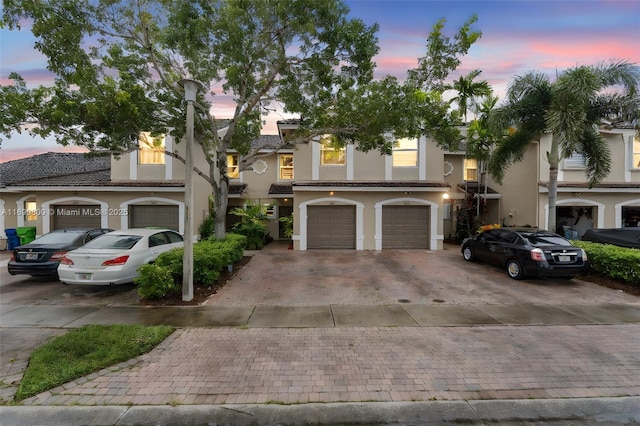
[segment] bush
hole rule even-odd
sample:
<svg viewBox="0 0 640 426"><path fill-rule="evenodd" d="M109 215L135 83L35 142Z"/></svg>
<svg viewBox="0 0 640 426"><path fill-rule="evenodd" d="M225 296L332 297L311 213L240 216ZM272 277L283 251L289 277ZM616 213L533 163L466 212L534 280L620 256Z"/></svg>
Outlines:
<svg viewBox="0 0 640 426"><path fill-rule="evenodd" d="M241 260L244 254L244 248L247 238L241 235L228 234L226 240L218 241L214 239L204 240L193 245L193 280L196 285L211 285L219 278L222 269ZM183 277L183 266L184 248L178 248L160 254L156 259L153 265L144 265L140 270L140 275L135 281L140 296L147 299L160 298L180 291Z"/></svg>
<svg viewBox="0 0 640 426"><path fill-rule="evenodd" d="M208 215L200 225L198 228L198 232L201 240L207 239L215 235L215 219L212 215Z"/></svg>
<svg viewBox="0 0 640 426"><path fill-rule="evenodd" d="M246 249L251 250L261 250L266 244L272 240L272 239L267 231L267 227L261 223L236 223L232 228L234 233L247 236Z"/></svg>
<svg viewBox="0 0 640 426"><path fill-rule="evenodd" d="M620 280L628 283L640 285L640 250L636 249L626 248L605 244L582 241L572 241L573 244L584 249L587 253L589 262L592 268L597 272L605 275L613 279Z"/></svg>
<svg viewBox="0 0 640 426"><path fill-rule="evenodd" d="M169 269L155 264L145 264L139 270L139 276L134 279L134 282L137 286L137 291L140 297L147 299L161 298L170 294L174 294L179 292L181 288L177 283L174 277Z"/></svg>

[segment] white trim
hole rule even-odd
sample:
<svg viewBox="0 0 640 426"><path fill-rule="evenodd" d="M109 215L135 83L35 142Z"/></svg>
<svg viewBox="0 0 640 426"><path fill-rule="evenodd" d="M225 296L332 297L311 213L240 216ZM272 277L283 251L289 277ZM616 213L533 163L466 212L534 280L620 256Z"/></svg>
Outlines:
<svg viewBox="0 0 640 426"><path fill-rule="evenodd" d="M308 218L307 209L308 205L324 204L329 203L343 205L356 205L356 250L363 250L364 244L363 218L364 204L360 202L348 199L332 197L328 197L310 200L299 204L299 235L293 237L293 239L299 241L299 250L303 251L307 250L307 243L308 239L307 232L307 222Z"/></svg>
<svg viewBox="0 0 640 426"><path fill-rule="evenodd" d="M179 208L179 233L184 235L184 225L185 205L183 201L179 201L160 197L141 197L139 198L127 200L121 203L119 207L122 210L126 209L129 214L129 207L132 204L137 204L147 202L162 202L168 204L177 205ZM120 217L120 222L121 230L129 229L129 222L128 224L129 215L127 214Z"/></svg>
<svg viewBox="0 0 640 426"><path fill-rule="evenodd" d="M418 140L418 158L419 176L419 180L426 180L426 176L427 170L426 171L427 158L426 154L427 142L425 137L420 137Z"/></svg>
<svg viewBox="0 0 640 426"><path fill-rule="evenodd" d="M352 181L354 177L354 145L352 144L347 144L346 149L346 160L345 158L346 164L346 178L348 181Z"/></svg>
<svg viewBox="0 0 640 426"><path fill-rule="evenodd" d="M70 201L75 201L86 202L100 205L101 213L101 228L108 228L109 223L108 216L109 204L106 202L101 200L84 197L72 196L52 200L42 203L41 208L43 214L42 219L42 233L45 234L50 232L51 224L51 219L50 215L51 211L50 205L53 205Z"/></svg>
<svg viewBox="0 0 640 426"><path fill-rule="evenodd" d="M573 205L585 207L597 207L597 223L596 228L603 228L604 224L605 204L593 200L582 198L572 198L570 199L557 200L556 207L563 205ZM545 213L545 224L544 229L549 229L549 205L547 202L544 207ZM552 232L556 232L553 229Z"/></svg>
<svg viewBox="0 0 640 426"><path fill-rule="evenodd" d="M5 207L5 201L2 199L0 199L0 211L4 212L0 216L0 238L7 238L5 232L5 213L4 215Z"/></svg>
<svg viewBox="0 0 640 426"><path fill-rule="evenodd" d="M173 157L165 154L165 180L173 180ZM173 136L165 136L165 151L169 152L173 152Z"/></svg>
<svg viewBox="0 0 640 426"><path fill-rule="evenodd" d="M138 151L139 147L135 150L131 151L130 155L129 174L129 179L132 180L137 180L138 160Z"/></svg>
<svg viewBox="0 0 640 426"><path fill-rule="evenodd" d="M385 155L385 180L389 181L393 179L393 156L391 155Z"/></svg>
<svg viewBox="0 0 640 426"><path fill-rule="evenodd" d="M558 187L557 190L558 193L586 193L584 192L593 193L640 193L640 188L634 187L596 187L589 189L585 187ZM547 187L543 185L539 185L539 193L547 193L549 192Z"/></svg>
<svg viewBox="0 0 640 426"><path fill-rule="evenodd" d="M318 141L311 141L312 161L312 180L319 180L320 156L320 147L321 143Z"/></svg>
<svg viewBox="0 0 640 426"><path fill-rule="evenodd" d="M67 192L74 191L97 192L171 192L184 193L184 186L172 187L166 187L160 186L146 187L126 186L128 187L108 186L11 186L0 191L0 193L17 193L25 191Z"/></svg>
<svg viewBox="0 0 640 426"><path fill-rule="evenodd" d="M390 199L381 201L375 204L375 232L374 236L375 244L375 250L382 250L382 208L386 205L401 203L411 203L411 205L426 205L430 207L430 227L429 231L430 239L429 244L430 250L438 250L438 239L443 240L445 236L437 234L438 224L438 216L439 204L426 200L408 197L403 197L401 198Z"/></svg>
<svg viewBox="0 0 640 426"><path fill-rule="evenodd" d="M450 187L370 187L359 187L331 186L329 183L325 186L292 186L294 193L297 191L304 192L332 191L355 192L402 192L406 193L419 192L440 192L445 193L449 191Z"/></svg>
<svg viewBox="0 0 640 426"><path fill-rule="evenodd" d="M622 207L633 205L637 205L640 206L640 198L634 199L625 201L614 205L614 209L615 215L614 220L615 228L622 228Z"/></svg>
<svg viewBox="0 0 640 426"><path fill-rule="evenodd" d="M25 209L25 201L30 198L37 198L35 194L29 194L22 197L16 201L16 206L17 212L23 212ZM17 227L23 227L24 225L24 215L16 215L17 217Z"/></svg>

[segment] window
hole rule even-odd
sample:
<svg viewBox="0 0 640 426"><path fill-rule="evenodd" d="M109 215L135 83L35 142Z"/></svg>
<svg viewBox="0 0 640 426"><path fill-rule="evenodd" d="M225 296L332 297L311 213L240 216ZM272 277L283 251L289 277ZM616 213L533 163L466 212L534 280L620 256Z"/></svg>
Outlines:
<svg viewBox="0 0 640 426"><path fill-rule="evenodd" d="M346 152L344 147L336 140L334 136L324 136L321 141L321 165L345 165L346 161Z"/></svg>
<svg viewBox="0 0 640 426"><path fill-rule="evenodd" d="M464 159L464 181L478 181L478 163L476 159Z"/></svg>
<svg viewBox="0 0 640 426"><path fill-rule="evenodd" d="M409 139L405 138L397 140L392 153L393 163L393 167L416 167L418 158L418 143L417 139Z"/></svg>
<svg viewBox="0 0 640 426"><path fill-rule="evenodd" d="M229 178L235 179L239 178L239 155L237 154L228 154L227 157L227 174Z"/></svg>
<svg viewBox="0 0 640 426"><path fill-rule="evenodd" d="M293 158L293 154L283 154L279 156L279 180L292 180L294 177Z"/></svg>
<svg viewBox="0 0 640 426"><path fill-rule="evenodd" d="M585 168L586 164L584 155L580 153L575 152L569 157L564 159L564 169L581 169Z"/></svg>
<svg viewBox="0 0 640 426"><path fill-rule="evenodd" d="M28 221L33 221L37 220L37 205L35 201L27 201L25 204L26 215L25 219Z"/></svg>
<svg viewBox="0 0 640 426"><path fill-rule="evenodd" d="M147 132L141 132L139 140L139 164L158 164L162 165L165 164L165 139L164 135L158 136L153 136Z"/></svg>
<svg viewBox="0 0 640 426"><path fill-rule="evenodd" d="M632 162L633 168L638 169L640 169L640 138L636 136L633 140L632 147Z"/></svg>

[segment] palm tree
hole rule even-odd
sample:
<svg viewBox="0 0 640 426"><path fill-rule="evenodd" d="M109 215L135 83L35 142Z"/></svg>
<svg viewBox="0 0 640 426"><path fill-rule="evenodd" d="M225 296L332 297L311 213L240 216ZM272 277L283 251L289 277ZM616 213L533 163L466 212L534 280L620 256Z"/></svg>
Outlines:
<svg viewBox="0 0 640 426"><path fill-rule="evenodd" d="M480 75L481 71L482 70L476 69L464 76L460 76L458 80L453 83L453 85L447 85L446 88L448 89L457 91L458 95L451 100L454 101L458 104L458 108L462 114L466 123L467 121L467 113L469 109L475 105L477 97L486 96L491 93L491 88L486 80L477 82L473 80Z"/></svg>
<svg viewBox="0 0 640 426"><path fill-rule="evenodd" d="M496 148L489 163L489 172L500 183L507 168L512 164L521 160L529 144L540 139L544 131L552 134L551 148L547 154L550 169L548 194L549 216L549 229L556 229L556 210L558 165L561 160L579 152L585 157L587 178L591 188L609 174L611 163L610 149L600 135L598 127L603 121L636 116L639 104L637 95L640 83L640 69L626 60L587 66L576 66L559 75L554 83L546 75L534 72L515 78L508 89L506 104L497 109L493 115L493 124L502 129L509 129Z"/></svg>

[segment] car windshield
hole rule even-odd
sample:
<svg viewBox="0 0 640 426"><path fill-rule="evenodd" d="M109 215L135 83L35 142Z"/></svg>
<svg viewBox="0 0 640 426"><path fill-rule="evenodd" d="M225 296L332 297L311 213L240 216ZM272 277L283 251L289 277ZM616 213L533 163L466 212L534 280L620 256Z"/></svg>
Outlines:
<svg viewBox="0 0 640 426"><path fill-rule="evenodd" d="M96 238L83 246L84 248L93 249L130 249L143 237L136 235L114 235L106 234Z"/></svg>
<svg viewBox="0 0 640 426"><path fill-rule="evenodd" d="M66 244L73 242L76 239L84 234L84 231L55 231L44 235L32 241L35 244L45 244L49 245Z"/></svg>
<svg viewBox="0 0 640 426"><path fill-rule="evenodd" d="M563 238L557 235L553 234L534 234L527 236L527 238L531 244L536 245L552 245L571 246L570 242Z"/></svg>

